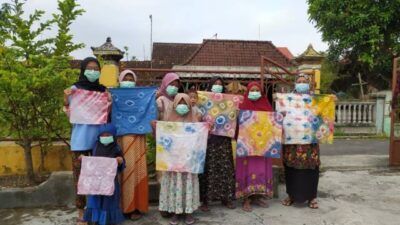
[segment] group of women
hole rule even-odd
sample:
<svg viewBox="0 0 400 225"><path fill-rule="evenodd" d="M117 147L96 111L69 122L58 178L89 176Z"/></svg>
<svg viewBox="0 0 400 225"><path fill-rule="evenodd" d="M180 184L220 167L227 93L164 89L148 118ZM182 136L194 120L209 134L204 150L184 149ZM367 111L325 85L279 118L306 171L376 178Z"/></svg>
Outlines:
<svg viewBox="0 0 400 225"><path fill-rule="evenodd" d="M217 201L229 209L235 209L235 199L243 199L243 211L252 211L252 204L268 208L267 199L272 198L273 186L272 159L268 158L255 156L234 158L232 152L232 138L209 134L204 173L199 175L190 173L168 172L159 173L157 177L160 183L159 210L162 216L170 219L170 225L178 224L182 217L187 225L195 223L195 219L192 215L194 211L200 208L204 212L209 212L209 203ZM118 224L124 219L123 215L133 220L139 220L149 210L148 197L148 180L146 164L146 137L142 135L127 135L120 137L115 137L115 128L111 124L101 125L73 124L71 139L71 149L73 153L73 172L76 184L79 177L82 156L99 156L116 157L119 163L120 181L116 180L116 185L120 184L121 188L116 188L114 196L89 196L86 203L86 196L77 195L76 206L79 211L78 224L84 224L90 222L101 224ZM317 143L312 145L284 145L282 152L288 197L282 201L282 205L289 206L296 202L303 202L307 201L310 208L319 208L316 200L319 172L319 147ZM162 83L157 92L158 121L185 122L202 122L202 117L196 105L197 95L196 90L190 90L186 93L181 93L182 87L178 74L169 73L164 76ZM99 83L100 65L96 59L88 57L82 62L79 81L64 91L64 105L68 112L70 97L74 90L79 89L100 92L107 92L106 88ZM274 111L259 83L252 82L247 85L247 90L239 107L239 110ZM119 81L121 88L135 88L137 80L136 74L129 70L125 70L120 74ZM218 93L225 93L225 85L222 78L214 78L210 82L206 91ZM309 80L304 76L300 76L297 80L295 90L300 93L309 93ZM157 127L157 122L153 121L153 128Z"/></svg>

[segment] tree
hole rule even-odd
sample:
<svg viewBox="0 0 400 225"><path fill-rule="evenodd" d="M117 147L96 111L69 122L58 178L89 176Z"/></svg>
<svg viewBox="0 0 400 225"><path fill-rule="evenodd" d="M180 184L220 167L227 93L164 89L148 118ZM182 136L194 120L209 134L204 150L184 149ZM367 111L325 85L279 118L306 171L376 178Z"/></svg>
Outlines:
<svg viewBox="0 0 400 225"><path fill-rule="evenodd" d="M322 34L322 40L328 42L329 48L329 58L333 60L345 64L342 69L346 69L339 73L345 76L355 77L359 73L363 74L363 79L375 84L380 88L387 88L390 83L392 59L398 55L400 48L400 0L379 0L374 1L356 0L337 1L327 0L308 0L309 7L308 10L310 21L314 22L316 27Z"/></svg>
<svg viewBox="0 0 400 225"><path fill-rule="evenodd" d="M68 56L72 51L84 46L80 44L73 44L69 28L71 24L83 11L74 0L58 0L58 14L53 14L53 19L42 21L44 11L36 10L24 20L24 1L12 0L11 3L3 3L0 12L0 55L0 115L2 126L6 127L8 135L18 139L17 143L24 148L28 182L34 183L33 165L31 152L34 142L38 141L41 146L51 143L53 139L63 137L68 133L69 127L68 122L62 112L63 97L62 90L70 84L73 76L77 76L77 71L70 68L69 60L72 59ZM55 23L58 29L56 36L41 39L45 31L50 30Z"/></svg>
<svg viewBox="0 0 400 225"><path fill-rule="evenodd" d="M128 46L124 46L123 49L124 47L126 57L126 61L129 61L129 51L128 53L129 49Z"/></svg>
<svg viewBox="0 0 400 225"><path fill-rule="evenodd" d="M331 93L332 89L331 87L332 83L336 80L338 76L338 72L339 68L338 67L335 63L328 60L329 59L324 59L321 66L321 74L323 74L323 79L321 79L321 81L320 88L322 93Z"/></svg>

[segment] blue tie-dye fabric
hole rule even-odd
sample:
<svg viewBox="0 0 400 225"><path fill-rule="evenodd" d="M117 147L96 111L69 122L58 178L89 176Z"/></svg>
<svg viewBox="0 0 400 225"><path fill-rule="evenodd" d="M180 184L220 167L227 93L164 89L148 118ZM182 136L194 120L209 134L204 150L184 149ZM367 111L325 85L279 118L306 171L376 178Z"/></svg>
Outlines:
<svg viewBox="0 0 400 225"><path fill-rule="evenodd" d="M129 134L144 134L152 132L151 121L157 119L156 96L157 87L136 87L134 88L126 88L110 89L111 94L113 99L112 106L112 123L116 126L117 130L117 136Z"/></svg>

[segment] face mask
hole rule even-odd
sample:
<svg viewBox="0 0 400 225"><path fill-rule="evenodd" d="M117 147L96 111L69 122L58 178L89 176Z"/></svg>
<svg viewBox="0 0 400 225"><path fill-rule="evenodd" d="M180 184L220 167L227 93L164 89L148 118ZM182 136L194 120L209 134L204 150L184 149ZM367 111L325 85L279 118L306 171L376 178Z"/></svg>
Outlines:
<svg viewBox="0 0 400 225"><path fill-rule="evenodd" d="M295 86L295 90L300 93L307 93L309 90L309 84L307 83L296 83Z"/></svg>
<svg viewBox="0 0 400 225"><path fill-rule="evenodd" d="M84 74L90 82L94 82L99 79L100 75L100 72L99 71L91 70L85 70Z"/></svg>
<svg viewBox="0 0 400 225"><path fill-rule="evenodd" d="M178 104L175 110L176 110L177 113L182 116L188 113L189 111L189 107L185 104Z"/></svg>
<svg viewBox="0 0 400 225"><path fill-rule="evenodd" d="M114 142L114 140L113 136L101 136L100 139L100 143L102 143L104 145L108 145Z"/></svg>
<svg viewBox="0 0 400 225"><path fill-rule="evenodd" d="M167 94L170 96L175 96L178 92L178 88L174 86L170 85L169 85L166 90Z"/></svg>
<svg viewBox="0 0 400 225"><path fill-rule="evenodd" d="M221 85L213 85L211 91L215 93L222 93L223 90L223 86Z"/></svg>
<svg viewBox="0 0 400 225"><path fill-rule="evenodd" d="M131 88L135 87L136 83L132 81L121 81L120 83L120 87L123 88Z"/></svg>
<svg viewBox="0 0 400 225"><path fill-rule="evenodd" d="M248 95L248 98L253 101L254 101L258 100L261 96L261 93L258 91L250 91Z"/></svg>

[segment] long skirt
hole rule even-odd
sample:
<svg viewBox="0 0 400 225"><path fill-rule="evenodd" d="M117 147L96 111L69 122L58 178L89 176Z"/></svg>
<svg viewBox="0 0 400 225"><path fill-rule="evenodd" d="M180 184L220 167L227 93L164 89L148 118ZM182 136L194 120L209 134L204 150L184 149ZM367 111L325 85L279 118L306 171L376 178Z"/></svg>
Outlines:
<svg viewBox="0 0 400 225"><path fill-rule="evenodd" d="M87 205L84 216L84 220L88 222L95 223L100 225L119 224L125 220L124 216L120 207L120 187L118 182L116 180L115 185L115 190L113 196L106 196L94 195L88 196Z"/></svg>
<svg viewBox="0 0 400 225"><path fill-rule="evenodd" d="M319 180L319 166L314 169L296 169L292 167L285 166L286 191L290 198L296 202L301 203L312 200L317 197L318 184Z"/></svg>
<svg viewBox="0 0 400 225"><path fill-rule="evenodd" d="M78 195L77 192L77 186L79 179L81 168L81 160L78 158L82 155L87 156L89 156L91 152L91 150L87 151L72 151L72 165L73 175L75 190L75 204L77 209L84 209L86 205L86 196L84 195Z"/></svg>
<svg viewBox="0 0 400 225"><path fill-rule="evenodd" d="M202 203L207 203L209 201L231 201L235 199L235 172L233 160L231 138L212 135L209 140L207 148L205 165L204 174L199 175L200 187L200 193Z"/></svg>
<svg viewBox="0 0 400 225"><path fill-rule="evenodd" d="M272 162L271 158L268 158L256 156L251 156L249 157L244 157L236 158L236 198L245 198L249 197L253 195L263 195L269 197L273 197L273 179Z"/></svg>
<svg viewBox="0 0 400 225"><path fill-rule="evenodd" d="M131 213L137 210L143 213L148 212L149 206L149 195L147 167L146 156L146 139L145 135L126 135L121 138L120 142L126 163L126 167L122 174L122 208L124 213Z"/></svg>
<svg viewBox="0 0 400 225"><path fill-rule="evenodd" d="M161 211L178 214L184 214L182 213L190 214L194 212L200 206L199 187L198 175L190 173L168 172L163 172L161 180L160 196L159 201L159 210Z"/></svg>

